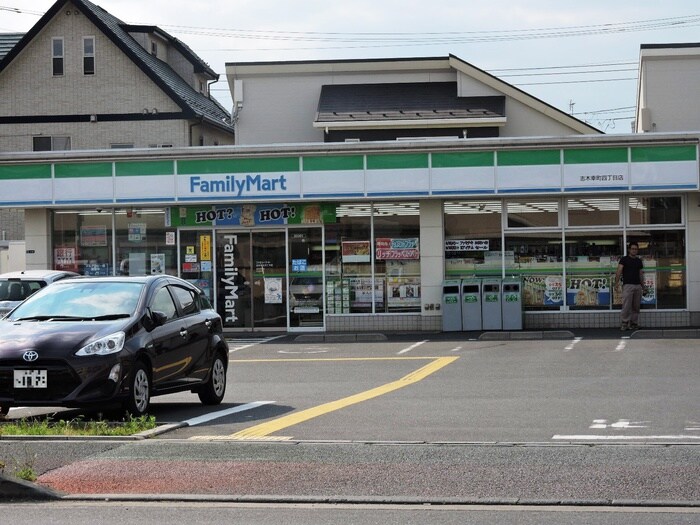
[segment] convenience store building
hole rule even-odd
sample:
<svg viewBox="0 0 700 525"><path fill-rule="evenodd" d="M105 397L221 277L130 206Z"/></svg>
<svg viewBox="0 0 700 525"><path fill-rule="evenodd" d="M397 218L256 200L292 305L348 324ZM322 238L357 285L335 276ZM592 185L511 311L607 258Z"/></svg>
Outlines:
<svg viewBox="0 0 700 525"><path fill-rule="evenodd" d="M641 322L644 327L696 326L700 320L700 269L698 133L595 135L541 138L489 138L227 146L182 149L112 150L6 154L0 160L0 207L25 207L27 267L68 269L91 275L168 273L188 279L207 291L230 331L441 331L441 296L443 280L474 277L521 278L525 329L617 326L620 300L612 277L628 242L638 242L645 267L645 290Z"/></svg>

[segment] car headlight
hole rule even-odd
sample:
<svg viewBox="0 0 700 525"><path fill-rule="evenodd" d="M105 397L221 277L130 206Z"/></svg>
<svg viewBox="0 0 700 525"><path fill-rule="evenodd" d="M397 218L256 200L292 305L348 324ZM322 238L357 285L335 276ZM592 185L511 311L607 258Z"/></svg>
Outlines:
<svg viewBox="0 0 700 525"><path fill-rule="evenodd" d="M116 353L122 350L124 346L125 337L125 333L120 331L92 342L78 350L75 355L78 356L106 355Z"/></svg>

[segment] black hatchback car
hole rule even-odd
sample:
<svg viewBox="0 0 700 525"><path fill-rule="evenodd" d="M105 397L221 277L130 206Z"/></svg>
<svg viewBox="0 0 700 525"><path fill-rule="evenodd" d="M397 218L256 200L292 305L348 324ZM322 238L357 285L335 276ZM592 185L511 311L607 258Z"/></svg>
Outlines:
<svg viewBox="0 0 700 525"><path fill-rule="evenodd" d="M146 413L152 396L188 390L198 394L204 404L219 404L223 399L226 387L229 349L223 335L222 320L205 295L189 282L171 276L160 275L139 277L78 277L59 281L38 291L0 320L0 417L4 417L12 406L56 406L106 409L117 404L135 416Z"/></svg>

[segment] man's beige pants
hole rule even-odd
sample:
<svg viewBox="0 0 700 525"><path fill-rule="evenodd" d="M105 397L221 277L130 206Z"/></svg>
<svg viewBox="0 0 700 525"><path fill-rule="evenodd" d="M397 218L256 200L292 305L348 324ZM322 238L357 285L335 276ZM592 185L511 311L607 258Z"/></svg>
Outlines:
<svg viewBox="0 0 700 525"><path fill-rule="evenodd" d="M638 324L639 315L642 295L642 286L634 284L624 284L622 288L622 299L621 322L625 324Z"/></svg>

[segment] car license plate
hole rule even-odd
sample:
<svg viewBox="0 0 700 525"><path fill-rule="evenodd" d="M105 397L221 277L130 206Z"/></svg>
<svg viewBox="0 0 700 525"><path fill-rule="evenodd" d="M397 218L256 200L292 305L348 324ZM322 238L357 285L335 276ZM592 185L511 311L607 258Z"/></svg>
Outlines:
<svg viewBox="0 0 700 525"><path fill-rule="evenodd" d="M24 388L28 389L33 388L47 388L47 370L14 370L14 388Z"/></svg>

